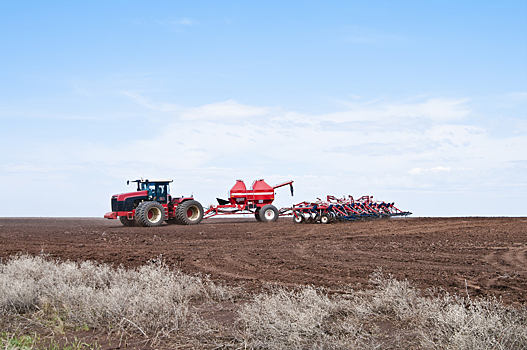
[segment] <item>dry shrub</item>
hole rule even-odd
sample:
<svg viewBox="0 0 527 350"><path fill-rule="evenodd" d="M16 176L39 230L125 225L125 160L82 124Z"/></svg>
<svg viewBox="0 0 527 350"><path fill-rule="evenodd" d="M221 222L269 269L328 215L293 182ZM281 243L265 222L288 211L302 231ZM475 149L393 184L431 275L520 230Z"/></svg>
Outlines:
<svg viewBox="0 0 527 350"><path fill-rule="evenodd" d="M231 295L229 290L215 284L205 277L190 276L169 268L162 263L151 264L135 269L113 268L108 265L86 261L81 263L55 261L39 257L21 256L12 259L0 265L0 316L23 315L46 320L53 320L56 326L83 327L112 330L126 330L133 333L162 335L181 330L193 330L192 325L200 321L188 308L193 301L202 303L228 300Z"/></svg>
<svg viewBox="0 0 527 350"><path fill-rule="evenodd" d="M419 341L423 348L434 349L454 349L458 350L481 349L527 349L527 308L516 309L504 305L494 298L478 298L462 297L442 292L433 292L429 290L429 297L422 296L420 291L410 285L408 281L398 281L390 275L385 276L379 268L370 277L370 281L378 287L369 298L372 308L371 313L377 317L389 319L395 323L419 333Z"/></svg>
<svg viewBox="0 0 527 350"><path fill-rule="evenodd" d="M370 280L377 288L363 291L352 291L329 298L321 288L305 287L293 290L277 287L270 293L264 293L255 297L253 302L244 306L239 312L240 337L248 348L261 349L330 349L407 348L468 350L485 349L527 349L527 308L516 309L507 307L494 299L470 299L437 292L430 296L424 296L407 281L399 281L377 269L371 276ZM391 325L389 333L374 325L387 322Z"/></svg>
<svg viewBox="0 0 527 350"><path fill-rule="evenodd" d="M379 270L374 271L370 280L374 288L360 291L342 290L340 294L329 296L324 289L307 286L291 289L275 286L268 291L256 295L238 309L237 320L234 328L222 327L212 319L201 319L198 309L207 309L210 303L220 303L232 298L234 291L217 285L205 277L190 276L169 268L162 263L151 264L135 269L113 268L107 265L90 262L63 262L37 257L21 256L0 264L0 322L6 324L13 319L29 319L49 327L56 333L68 327L98 329L164 339L177 338L193 347L265 349L368 349L409 348L466 350L479 349L527 349L527 308L513 308L505 306L495 299L475 299L436 292L424 295L407 281L399 281Z"/></svg>
<svg viewBox="0 0 527 350"><path fill-rule="evenodd" d="M247 347L261 349L366 349L374 347L373 339L361 329L360 319L361 311L357 306L344 300L332 300L321 291L309 286L292 291L277 287L269 293L257 295L252 303L245 305L239 312L239 324L243 341Z"/></svg>

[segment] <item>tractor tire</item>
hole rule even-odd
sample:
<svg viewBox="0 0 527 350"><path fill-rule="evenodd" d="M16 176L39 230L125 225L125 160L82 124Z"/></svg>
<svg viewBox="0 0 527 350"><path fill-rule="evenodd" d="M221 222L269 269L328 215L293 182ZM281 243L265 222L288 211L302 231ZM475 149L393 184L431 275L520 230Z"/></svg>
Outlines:
<svg viewBox="0 0 527 350"><path fill-rule="evenodd" d="M197 201L193 200L189 200L179 204L176 208L176 219L180 224L187 225L194 225L198 224L202 221L204 213L202 205Z"/></svg>
<svg viewBox="0 0 527 350"><path fill-rule="evenodd" d="M321 224L326 224L330 223L331 219L330 221L330 216L327 214L323 214L321 215L319 220Z"/></svg>
<svg viewBox="0 0 527 350"><path fill-rule="evenodd" d="M135 226L143 226L141 219L141 212L143 208L148 202L142 202L138 204L138 205L135 209L135 210L134 218Z"/></svg>
<svg viewBox="0 0 527 350"><path fill-rule="evenodd" d="M128 227L133 227L138 225L134 219L129 219L125 216L120 216L119 219L123 226Z"/></svg>
<svg viewBox="0 0 527 350"><path fill-rule="evenodd" d="M293 222L297 224L300 224L304 222L305 220L305 219L304 215L300 212L296 212L296 217L294 214L293 217Z"/></svg>
<svg viewBox="0 0 527 350"><path fill-rule="evenodd" d="M136 210L136 219L142 226L147 227L155 227L159 226L164 222L165 218L165 211L162 205L155 201L150 202L145 202L140 205Z"/></svg>
<svg viewBox="0 0 527 350"><path fill-rule="evenodd" d="M279 215L278 211L276 207L272 205L266 205L261 208L259 212L259 216L262 222L276 222L278 219Z"/></svg>

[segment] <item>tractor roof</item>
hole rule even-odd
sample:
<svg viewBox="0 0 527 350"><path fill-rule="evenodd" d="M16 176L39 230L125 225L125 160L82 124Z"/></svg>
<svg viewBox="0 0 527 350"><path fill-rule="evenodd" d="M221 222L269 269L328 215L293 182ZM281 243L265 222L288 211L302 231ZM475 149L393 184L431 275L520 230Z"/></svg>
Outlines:
<svg viewBox="0 0 527 350"><path fill-rule="evenodd" d="M170 183L174 181L171 179L138 179L131 182L152 183Z"/></svg>

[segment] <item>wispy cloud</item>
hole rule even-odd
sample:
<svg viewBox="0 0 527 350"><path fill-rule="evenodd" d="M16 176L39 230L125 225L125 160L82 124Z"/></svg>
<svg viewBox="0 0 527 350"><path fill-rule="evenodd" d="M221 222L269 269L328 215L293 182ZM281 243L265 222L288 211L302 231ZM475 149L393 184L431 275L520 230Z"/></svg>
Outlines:
<svg viewBox="0 0 527 350"><path fill-rule="evenodd" d="M177 24L187 26L189 26L197 24L198 23L194 20L190 18L181 18L183 19L179 19L172 21L172 24Z"/></svg>
<svg viewBox="0 0 527 350"><path fill-rule="evenodd" d="M211 189L231 186L233 179L241 177L250 181L256 177L267 177L271 183L287 175L304 183L299 186L301 196L306 199L330 193L341 195L342 190L353 193L372 190L384 192L403 191L428 191L434 192L503 189L504 183L513 181L520 189L525 187L525 150L527 146L527 134L518 134L494 139L479 118L473 118L467 99L423 98L394 102L381 99L373 103L350 103L347 110L338 113L310 114L284 110L278 107L247 105L232 99L191 108L154 100L132 90L122 93L139 107L139 113L148 116L149 122L141 127L151 132L140 133L119 143L100 142L87 145L75 140L31 143L31 151L4 155L5 163L0 165L0 176L5 181L13 180L22 173L28 182L32 179L85 176L101 170L118 179L137 176L174 176L182 186L191 188L207 202L210 195L217 196ZM0 150L8 150L9 139L0 139ZM507 118L501 124L511 123Z"/></svg>
<svg viewBox="0 0 527 350"><path fill-rule="evenodd" d="M432 173L447 172L451 171L451 167L447 167L437 166L438 167L425 168L427 169L419 168L412 168L409 172L410 174L415 175L419 175L427 173Z"/></svg>
<svg viewBox="0 0 527 350"><path fill-rule="evenodd" d="M122 91L121 94L130 98L142 106L149 109L162 112L167 112L176 111L181 109L178 105L171 103L157 103L153 102L148 98L141 95L137 93L128 91Z"/></svg>

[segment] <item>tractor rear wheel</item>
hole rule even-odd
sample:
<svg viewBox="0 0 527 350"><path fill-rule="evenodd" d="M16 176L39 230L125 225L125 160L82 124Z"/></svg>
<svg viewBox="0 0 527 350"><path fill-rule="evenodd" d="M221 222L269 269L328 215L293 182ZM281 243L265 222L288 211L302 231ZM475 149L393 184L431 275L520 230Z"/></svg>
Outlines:
<svg viewBox="0 0 527 350"><path fill-rule="evenodd" d="M135 220L133 219L129 219L125 216L120 216L119 219L123 226L130 227L137 226L137 224Z"/></svg>
<svg viewBox="0 0 527 350"><path fill-rule="evenodd" d="M164 222L165 218L165 212L163 206L157 202L154 201L150 202L143 202L136 210L136 221L140 223L141 226L148 227L155 227L159 226Z"/></svg>
<svg viewBox="0 0 527 350"><path fill-rule="evenodd" d="M272 205L266 205L261 208L259 212L259 216L262 222L274 222L278 220L279 215L278 211L276 207Z"/></svg>
<svg viewBox="0 0 527 350"><path fill-rule="evenodd" d="M189 200L179 204L176 208L176 219L180 224L189 225L193 225L198 224L202 221L204 212L202 205L197 201L193 200Z"/></svg>

